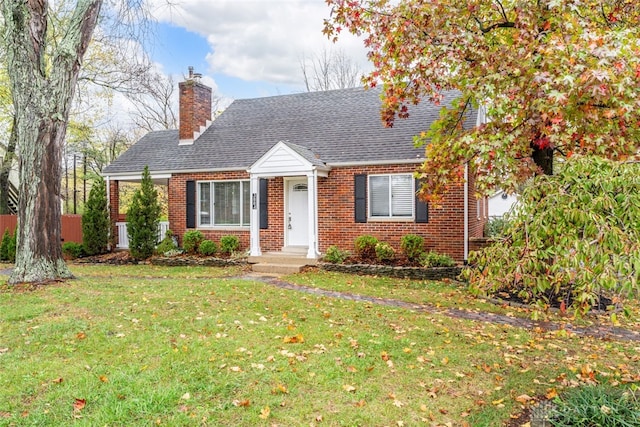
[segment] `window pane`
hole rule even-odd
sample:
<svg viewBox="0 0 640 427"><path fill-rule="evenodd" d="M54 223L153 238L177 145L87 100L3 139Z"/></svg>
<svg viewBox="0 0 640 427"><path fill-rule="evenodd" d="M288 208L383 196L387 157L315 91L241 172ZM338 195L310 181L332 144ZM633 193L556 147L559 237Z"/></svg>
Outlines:
<svg viewBox="0 0 640 427"><path fill-rule="evenodd" d="M241 192L240 186L240 182L216 182L214 185L214 225L240 225L240 214L241 210L240 201Z"/></svg>
<svg viewBox="0 0 640 427"><path fill-rule="evenodd" d="M390 212L389 207L389 176L371 176L369 180L369 189L370 211L371 216L389 216Z"/></svg>
<svg viewBox="0 0 640 427"><path fill-rule="evenodd" d="M412 214L414 197L413 188L413 180L411 175L396 175L391 176L392 208L392 216L411 216Z"/></svg>
<svg viewBox="0 0 640 427"><path fill-rule="evenodd" d="M207 182L202 182L204 183L199 183L199 198L200 202L199 207L199 211L200 225L211 225L211 197L210 186L211 184Z"/></svg>
<svg viewBox="0 0 640 427"><path fill-rule="evenodd" d="M245 181L242 182L243 194L242 202L243 210L242 225L250 225L250 182Z"/></svg>

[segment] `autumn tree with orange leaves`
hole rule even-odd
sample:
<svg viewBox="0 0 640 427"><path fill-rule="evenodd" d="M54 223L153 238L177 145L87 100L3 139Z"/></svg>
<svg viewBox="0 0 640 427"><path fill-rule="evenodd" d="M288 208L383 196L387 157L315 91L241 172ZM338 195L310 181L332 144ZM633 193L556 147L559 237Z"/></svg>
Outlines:
<svg viewBox="0 0 640 427"><path fill-rule="evenodd" d="M365 79L367 86L382 85L384 97L381 116L386 125L392 126L395 119L406 117L410 105L424 100L439 101L443 90L458 90L461 96L450 108L443 108L440 119L415 139L426 146L426 160L418 171L425 183L423 193L434 200L440 197L450 183L462 180L461 165L470 163L477 174L477 186L482 193L498 187L510 190L533 175L552 172L552 158L580 153L621 160L638 153L640 135L640 3L635 0L545 0L535 1L513 0L440 0L326 0L332 11L323 28L328 37L336 41L344 30L362 36L374 69ZM486 113L487 124L465 130L461 124L471 108L480 108Z"/></svg>

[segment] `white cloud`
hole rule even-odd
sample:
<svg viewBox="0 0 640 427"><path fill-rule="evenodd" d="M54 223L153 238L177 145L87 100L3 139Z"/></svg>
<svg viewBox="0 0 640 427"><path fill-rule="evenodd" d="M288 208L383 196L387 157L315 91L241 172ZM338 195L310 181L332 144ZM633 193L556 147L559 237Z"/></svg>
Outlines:
<svg viewBox="0 0 640 427"><path fill-rule="evenodd" d="M299 63L303 57L311 57L333 46L322 33L323 20L329 17L330 11L324 0L182 0L172 6L167 6L166 0L147 0L158 21L181 26L206 38L211 49L206 58L212 73L218 73L248 81L262 81L277 85L302 87L303 81ZM364 70L369 69L361 39L344 35L335 47L345 52Z"/></svg>

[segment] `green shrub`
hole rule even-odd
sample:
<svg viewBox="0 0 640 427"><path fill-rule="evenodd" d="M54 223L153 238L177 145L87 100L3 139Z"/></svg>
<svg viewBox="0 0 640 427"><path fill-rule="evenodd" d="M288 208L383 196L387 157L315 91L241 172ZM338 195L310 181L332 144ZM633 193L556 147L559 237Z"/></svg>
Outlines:
<svg viewBox="0 0 640 427"><path fill-rule="evenodd" d="M326 253L323 257L324 261L336 264L342 264L349 256L349 252L342 250L337 246L333 245L327 249Z"/></svg>
<svg viewBox="0 0 640 427"><path fill-rule="evenodd" d="M430 251L422 254L420 258L420 262L423 267L450 267L455 266L455 261L448 255L444 254L440 254L434 251Z"/></svg>
<svg viewBox="0 0 640 427"><path fill-rule="evenodd" d="M221 237L220 242L220 251L221 253L230 255L234 253L239 250L240 246L239 238L234 235L227 235Z"/></svg>
<svg viewBox="0 0 640 427"><path fill-rule="evenodd" d="M389 261L393 259L395 255L395 251L389 243L385 242L378 242L375 247L375 251L377 260L381 262Z"/></svg>
<svg viewBox="0 0 640 427"><path fill-rule="evenodd" d="M509 220L505 217L493 217L488 220L485 226L484 231L484 237L491 238L495 238L504 235L504 232L509 224Z"/></svg>
<svg viewBox="0 0 640 427"><path fill-rule="evenodd" d="M168 252L177 249L177 245L175 244L173 234L171 230L167 230L164 238L158 245L155 250L156 254L164 255Z"/></svg>
<svg viewBox="0 0 640 427"><path fill-rule="evenodd" d="M191 230L184 233L183 238L183 248L187 253L192 254L196 253L200 244L204 240L204 236L202 232L198 230Z"/></svg>
<svg viewBox="0 0 640 427"><path fill-rule="evenodd" d="M62 246L62 252L71 259L75 259L84 256L84 249L82 244L74 242L65 242Z"/></svg>
<svg viewBox="0 0 640 427"><path fill-rule="evenodd" d="M86 255L93 255L105 253L107 250L109 236L110 222L105 183L102 177L98 176L91 189L82 217L83 246Z"/></svg>
<svg viewBox="0 0 640 427"><path fill-rule="evenodd" d="M551 426L562 427L617 426L640 426L640 396L637 390L632 390L626 387L614 387L599 385L592 385L568 390L565 395L554 400L555 407L548 411L548 420Z"/></svg>
<svg viewBox="0 0 640 427"><path fill-rule="evenodd" d="M17 240L17 229L16 231L11 238L9 242L7 252L9 260L9 262L14 263L15 263L16 256Z"/></svg>
<svg viewBox="0 0 640 427"><path fill-rule="evenodd" d="M369 235L363 235L356 238L354 242L355 251L356 255L362 259L367 260L371 260L376 259L376 252L375 248L379 241L376 237Z"/></svg>
<svg viewBox="0 0 640 427"><path fill-rule="evenodd" d="M640 281L640 226L640 163L624 162L574 155L561 164L558 173L552 176L538 176L521 192L517 209L509 215L509 223L502 238L494 245L470 253L469 262L474 267L465 271L472 292L485 295L504 293L515 296L541 309L532 313L535 318L541 311L562 301L567 301L566 309L578 315L588 312L603 295L616 301L616 308L626 313L624 303L627 297L638 292ZM617 310L611 310L614 317Z"/></svg>
<svg viewBox="0 0 640 427"><path fill-rule="evenodd" d="M214 255L217 251L218 249L216 243L210 240L203 240L200 244L198 248L198 251L201 255L206 256L210 256Z"/></svg>
<svg viewBox="0 0 640 427"><path fill-rule="evenodd" d="M418 235L412 234L408 234L401 237L401 249L402 251L409 261L418 261L420 257L424 252L424 238Z"/></svg>
<svg viewBox="0 0 640 427"><path fill-rule="evenodd" d="M10 261L9 252L9 250L11 243L12 238L8 228L4 230L4 232L1 243L0 244L0 261L6 261L4 262Z"/></svg>
<svg viewBox="0 0 640 427"><path fill-rule="evenodd" d="M161 210L158 200L158 195L150 175L149 169L146 165L142 175L141 186L134 194L130 206L127 212L127 228L129 240L129 248L131 256L137 260L149 258L154 253L158 239L158 235L159 221Z"/></svg>

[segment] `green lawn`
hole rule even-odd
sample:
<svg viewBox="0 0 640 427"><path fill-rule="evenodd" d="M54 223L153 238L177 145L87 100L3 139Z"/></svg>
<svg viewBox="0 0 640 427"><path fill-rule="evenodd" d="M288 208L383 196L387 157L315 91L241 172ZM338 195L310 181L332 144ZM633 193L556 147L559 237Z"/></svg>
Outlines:
<svg viewBox="0 0 640 427"><path fill-rule="evenodd" d="M279 289L258 282L236 278L242 271L208 268L167 268L147 266L71 266L78 280L21 292L0 285L0 425L24 426L108 426L279 425L381 426L442 425L498 426L520 410L526 396L552 395L565 387L595 381L618 383L640 380L640 343L611 342L460 320L367 303L340 300ZM383 290L386 296L428 302L448 289L417 285L409 281L393 280L401 295ZM300 283L321 282L323 287L361 287L361 277L309 272L287 278Z"/></svg>

